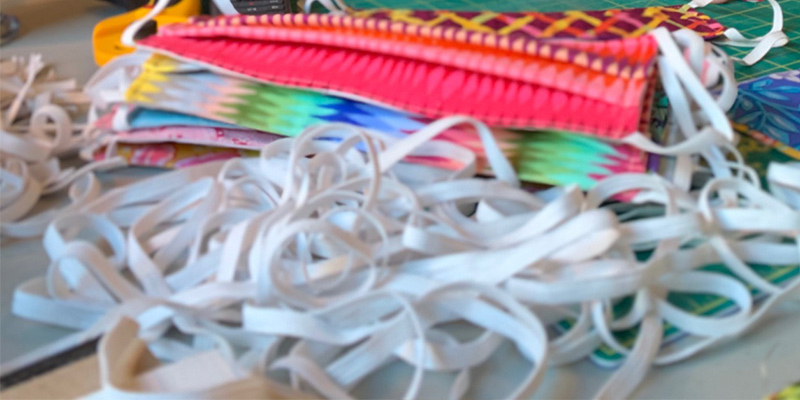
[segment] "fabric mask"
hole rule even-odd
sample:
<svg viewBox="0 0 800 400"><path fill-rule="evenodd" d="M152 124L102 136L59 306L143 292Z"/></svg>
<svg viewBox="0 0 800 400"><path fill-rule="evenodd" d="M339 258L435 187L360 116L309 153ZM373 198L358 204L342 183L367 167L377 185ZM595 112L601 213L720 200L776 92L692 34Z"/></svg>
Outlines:
<svg viewBox="0 0 800 400"><path fill-rule="evenodd" d="M281 136L249 129L219 127L185 126L164 126L149 128L143 128L125 131L114 131L113 138L115 143L143 143L178 142L191 145L246 149L258 149L269 143L282 137Z"/></svg>
<svg viewBox="0 0 800 400"><path fill-rule="evenodd" d="M308 88L366 99L433 118L451 114L467 114L485 121L491 125L510 128L567 130L618 139L643 128L654 87L655 58L658 52L656 41L650 36L612 41L592 42L562 41L551 43L527 39L503 40L494 35L477 34L456 28L427 30L412 25L345 16L293 14L252 17L238 16L165 27L156 35L139 42L139 46L197 61L214 67L275 84ZM393 34L404 28L403 35Z"/></svg>
<svg viewBox="0 0 800 400"><path fill-rule="evenodd" d="M632 39L588 42L566 40L555 43L520 38L514 41L487 34L478 34L458 29L425 29L407 24L328 15L295 15L236 16L167 27L139 43L141 47L196 60L224 73L241 75L271 83L301 87L374 101L433 118L448 114L467 114L501 127L532 129L556 129L595 135L608 139L621 140L646 129L656 77L655 64L659 49L655 37L650 35ZM720 125L724 116L716 115Z"/></svg>
<svg viewBox="0 0 800 400"><path fill-rule="evenodd" d="M96 120L94 128L107 132L94 147L99 149L89 153L97 161L121 155L131 165L156 167L179 168L206 161L243 156L254 156L257 149L281 136L261 131L229 127L226 123L165 111L141 108L137 108L129 112L122 107ZM514 155L511 159L522 181L553 185L573 183L585 189L591 188L599 181L614 174L630 172L645 172L647 155L632 146L609 143L591 137L552 131L520 133L508 137L502 146L511 149ZM416 163L452 170L461 167L446 159L417 157L410 160ZM128 128L114 131L113 122L114 120L127 119ZM473 136L470 132L453 130L463 136ZM470 142L476 147L477 138L470 138Z"/></svg>
<svg viewBox="0 0 800 400"><path fill-rule="evenodd" d="M596 10L573 10L562 12L513 12L426 10L392 9L373 9L349 10L348 14L360 18L373 18L429 27L456 27L470 31L491 33L508 37L512 40L519 38L538 39L578 39L601 40L620 39L641 36L658 27L663 27L671 31L682 29L691 29L707 40L715 39L722 36L725 28L718 21L687 6L656 6L643 8Z"/></svg>
<svg viewBox="0 0 800 400"><path fill-rule="evenodd" d="M632 145L652 153L675 155L703 147L706 143L732 137L732 131L723 110L734 102L736 88L727 58L706 48L701 38L686 30L671 34L658 28L647 35L630 39L599 41L560 40L556 42L521 38L516 40L454 28L428 29L407 24L332 15L288 15L224 17L171 26L138 43L143 50L169 55L201 64L219 76L231 76L278 85L297 87L385 106L393 106L429 118L451 113L465 113L488 121L495 126L526 129L553 129L591 135ZM680 128L666 147L650 141L648 130L653 94L660 76ZM717 98L712 97L704 87L722 86ZM723 155L712 149L706 156L722 159ZM685 161L679 175L688 184ZM707 120L713 129L698 129ZM197 66L185 65L186 72Z"/></svg>
<svg viewBox="0 0 800 400"><path fill-rule="evenodd" d="M656 6L642 8L595 10L574 10L559 12L536 12L532 11L512 12L428 10L390 9L371 9L355 10L348 7L340 0L309 0L304 4L307 14L314 3L320 3L332 13L399 22L431 28L438 27L457 27L474 32L491 33L513 39L520 37L542 39L579 39L602 40L627 38L641 36L656 28L662 27L672 31L683 29L693 30L705 39L716 43L742 47L754 47L753 51L740 61L747 65L752 65L764 57L770 48L783 46L788 43L788 38L783 32L783 13L776 0L768 0L774 12L773 26L769 33L761 37L749 39L733 28L727 28L712 18L696 10L712 2L711 0L693 1L686 5Z"/></svg>
<svg viewBox="0 0 800 400"><path fill-rule="evenodd" d="M140 47L202 63L221 75L234 75L275 84L306 88L396 107L431 118L449 114L466 114L482 119L494 126L527 129L554 129L587 134L627 143L651 152L668 154L673 151L649 141L647 130L657 78L655 65L662 52L660 71L674 110L684 110L688 101L707 114L700 118L712 120L716 131L730 133L730 126L721 110L712 110L717 103L725 110L732 104L736 89L729 66L704 49L701 38L685 31L675 33L680 42L691 47L694 60L687 66L671 35L664 30L655 30L653 34L631 39L596 41L561 40L554 42L522 38L516 40L454 28L429 29L402 23L333 15L294 15L226 17L167 27L139 43ZM723 89L717 101L708 95L701 82L709 86L722 81ZM698 132L685 118L681 130L690 136Z"/></svg>
<svg viewBox="0 0 800 400"><path fill-rule="evenodd" d="M430 122L427 118L350 99L306 90L277 86L209 72L206 68L157 55L148 59L137 76L127 88L125 98L126 104L134 104L149 108L136 108L126 114L127 107L120 107L115 113L99 120L94 124L98 129L126 131L140 127L190 125L228 127L245 127L285 136L294 136L311 125L328 122L344 122L377 131L399 140ZM523 180L551 184L579 183L582 188L590 189L597 180L614 173L645 171L647 157L642 151L625 144L605 143L595 138L584 136L579 137L555 131L517 132L494 128L493 132L505 153L510 157ZM441 134L442 140L453 142L470 149L482 158L483 149L473 132L453 129ZM417 159L414 161L445 168L459 168L446 160ZM194 117L157 110L192 113Z"/></svg>

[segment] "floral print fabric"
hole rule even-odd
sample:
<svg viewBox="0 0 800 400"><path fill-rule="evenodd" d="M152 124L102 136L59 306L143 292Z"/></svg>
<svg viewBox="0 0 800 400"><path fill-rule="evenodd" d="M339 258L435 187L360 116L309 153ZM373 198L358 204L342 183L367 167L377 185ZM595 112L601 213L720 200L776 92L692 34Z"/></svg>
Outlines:
<svg viewBox="0 0 800 400"><path fill-rule="evenodd" d="M794 70L772 74L739 84L738 99L729 114L737 130L747 134L764 143L774 147L780 151L796 159L800 159L800 70Z"/></svg>

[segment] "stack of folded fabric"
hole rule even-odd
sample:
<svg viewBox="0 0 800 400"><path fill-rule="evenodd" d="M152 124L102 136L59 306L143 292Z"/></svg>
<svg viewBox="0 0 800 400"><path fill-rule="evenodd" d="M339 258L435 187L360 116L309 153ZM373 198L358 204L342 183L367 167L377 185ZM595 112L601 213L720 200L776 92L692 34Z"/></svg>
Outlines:
<svg viewBox="0 0 800 400"><path fill-rule="evenodd" d="M168 167L180 167L217 159L252 155L266 143L280 136L295 136L312 125L329 122L351 123L399 139L430 123L430 117L347 96L261 82L216 71L196 63L182 61L163 55L154 55L145 62L140 73L126 89L124 107L117 107L97 121L95 127L103 139L103 148L94 155L102 159L108 153L105 147L111 141L115 142L114 151L133 165ZM514 159L521 178L526 181L550 184L578 183L582 188L589 188L599 179L620 172L641 172L645 170L646 157L643 152L628 145L609 142L595 136L578 135L555 129L541 130L533 134L497 127L492 131L502 144L505 152ZM472 132L454 129L443 134L442 139L455 142L481 154L480 142ZM446 168L455 169L445 160L419 159L414 161Z"/></svg>
<svg viewBox="0 0 800 400"><path fill-rule="evenodd" d="M295 136L312 125L329 122L350 123L399 139L444 115L465 113L490 123L504 153L511 158L522 181L550 184L575 183L586 190L610 174L647 171L650 154L622 140L631 133L648 135L655 84L656 41L641 35L651 28L688 26L711 38L718 36L722 26L700 13L675 8L657 7L612 14L600 13L585 15L609 20L605 29L548 29L540 24L559 16L527 14L492 14L502 26L453 23L475 19L475 13L388 11L354 11L347 15L310 15L236 16L197 20L167 28L138 44L152 53L126 86L123 101L95 123L99 146L93 158L121 155L132 165L179 167L217 159L252 155L266 143L280 136ZM438 138L458 144L483 157L483 149L473 132L453 127ZM406 160L447 169L459 168L450 159L432 156ZM577 41L585 38L604 39L593 42ZM660 22L645 25L644 17Z"/></svg>
<svg viewBox="0 0 800 400"><path fill-rule="evenodd" d="M656 169L659 161L653 142L671 142L655 135L664 124L653 111L658 81L656 40L647 33L660 27L672 31L688 27L705 40L723 39L729 29L690 7L671 6L634 9L548 13L508 13L398 10L352 10L342 6L339 14L295 14L252 16L201 17L186 23L163 27L157 34L139 42L138 69L124 89L121 103L95 124L96 136L101 138L92 157L99 159L120 155L133 165L179 167L217 159L251 155L269 141L282 136L293 137L312 125L333 122L350 123L398 140L442 116L457 114L475 117L489 124L505 155L511 159L522 181L556 185L574 183L586 190L610 175ZM479 140L471 131L454 127L437 138L473 150L483 162L478 168L490 175ZM455 171L459 166L447 157L423 156L405 160ZM707 86L718 83L716 79L706 79Z"/></svg>

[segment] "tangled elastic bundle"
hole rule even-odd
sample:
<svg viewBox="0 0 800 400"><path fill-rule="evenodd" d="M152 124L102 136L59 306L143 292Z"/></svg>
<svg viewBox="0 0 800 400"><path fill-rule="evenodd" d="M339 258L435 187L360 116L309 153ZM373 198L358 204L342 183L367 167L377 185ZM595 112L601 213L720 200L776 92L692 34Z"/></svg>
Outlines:
<svg viewBox="0 0 800 400"><path fill-rule="evenodd" d="M664 364L679 361L719 341L745 331L798 286L798 278L781 288L756 275L745 263L797 264L800 259L797 237L800 232L800 168L796 165L772 166L769 175L777 200L743 179L714 179L694 196L681 192L657 175L620 175L606 179L584 196L577 188L558 188L532 195L516 187L512 170L503 158L492 159L500 180L472 179L468 168L452 176L441 176L409 186L404 176L419 172L396 162L411 153L436 154L436 142L417 148L401 141L386 149L381 141L358 129L329 125L265 146L259 159L215 163L164 174L109 192L50 225L43 239L52 261L47 276L24 284L15 295L15 313L100 334L122 315L138 319L141 337L156 356L176 360L215 348L236 372L234 378L288 369L292 388L331 397L348 397L348 390L391 360L402 360L416 368L406 396L417 396L424 371L449 371L457 374L450 395L458 398L469 389L470 369L481 364L508 338L531 363L531 371L507 397L525 397L535 388L544 365L582 359L603 342L629 357L625 365L600 393L600 397L629 394L651 363ZM104 394L114 397L136 393L138 376L112 377L123 372L118 358L131 356L123 348L136 344L116 342L119 330L111 330L101 346ZM713 293L736 301L739 311L722 319L693 316L666 301L666 293L674 291ZM622 221L601 205L616 194L631 190L663 205L663 216ZM696 337L668 353L659 351L663 319ZM770 294L766 301L756 306L745 284L722 274L694 271L697 267L723 261L740 279ZM493 144L485 125L455 116L435 123L416 135L429 136L456 123L474 123L489 149ZM485 330L473 340L461 342L441 325L460 320ZM635 295L635 305L627 316L612 320L609 309L613 299ZM548 340L543 325L568 317L577 319L571 331ZM618 343L611 331L638 325L641 331L632 350ZM257 391L265 388L242 378L218 395L228 397L237 385ZM197 338L190 346L167 333L173 328ZM637 261L636 252L653 251L645 261ZM722 193L734 193L732 204ZM187 359L183 372L193 370Z"/></svg>
<svg viewBox="0 0 800 400"><path fill-rule="evenodd" d="M27 217L41 196L57 192L69 186L70 199L76 204L100 194L100 187L95 175L88 173L94 169L109 168L123 165L117 160L101 163L90 164L81 168L61 168L59 157L77 153L82 146L87 144L85 132L87 124L73 122L89 112L90 119L94 112L87 111L91 105L91 98L81 91L74 79L57 79L54 70L45 64L40 55L32 55L29 60L17 57L0 62L0 76L2 80L2 129L0 135L2 139L0 179L0 208L3 214L3 220L0 224L0 235L8 237L35 237L40 235L51 221L58 215L67 215L75 207L67 207L60 210L48 210L31 217Z"/></svg>
<svg viewBox="0 0 800 400"><path fill-rule="evenodd" d="M265 146L257 159L233 159L166 173L100 194L99 189L77 191L81 198L43 228L43 245L51 260L45 276L22 284L15 293L14 312L22 317L81 330L76 334L4 366L11 370L49 353L103 335L99 348L102 389L93 396L108 398L158 398L351 397L366 379L396 362L412 368L404 398L443 396L426 392L423 383L426 374L450 374L448 398L474 395L474 372L510 342L529 367L510 390L490 397L519 398L532 395L546 367L583 359L603 343L627 357L624 364L596 395L600 398L629 396L652 365L678 362L749 329L798 290L800 277L775 286L747 264L795 265L800 263L800 164L772 164L768 172L769 194L730 144L714 145L727 125L716 104L729 102L730 91L715 99L688 84L690 76L703 88L686 63L671 63L681 52L662 41L661 74L689 93L668 91L675 112L686 116L676 126L690 143L659 150L681 155L671 181L651 174L622 174L606 178L585 194L572 186L531 193L521 189L513 169L485 125L467 117L446 117L401 140L389 141L382 135L343 124L320 125L293 139L281 139ZM476 155L453 144L430 140L458 123L474 126L496 179L475 179ZM693 315L668 301L670 292L706 293L728 298L737 305L735 313L718 318ZM408 156L445 157L464 165L459 171L444 171L401 162ZM14 161L8 158L3 175L3 208L20 202L21 185L11 185ZM693 149L703 155L713 176L699 190L687 191L691 180L709 172L692 164ZM662 347L663 322L668 322L691 336L668 347ZM613 332L638 327L634 345L628 349ZM633 298L631 309L620 317L611 310L621 298ZM564 320L573 321L569 330L557 334L544 328ZM722 262L736 277L698 268ZM634 195L629 209L616 213L622 193ZM167 362L140 373L136 366L151 362L153 356ZM756 303L747 285L757 288L767 298ZM690 56L708 57L701 48L687 46ZM33 236L16 232L4 222L3 235ZM726 75L724 64L712 64L712 72Z"/></svg>

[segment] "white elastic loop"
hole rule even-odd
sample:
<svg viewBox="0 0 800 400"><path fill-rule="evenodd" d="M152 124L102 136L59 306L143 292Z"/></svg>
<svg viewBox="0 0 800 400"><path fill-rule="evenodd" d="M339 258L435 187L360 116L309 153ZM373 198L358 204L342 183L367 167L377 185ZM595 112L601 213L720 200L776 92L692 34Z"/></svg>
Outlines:
<svg viewBox="0 0 800 400"><path fill-rule="evenodd" d="M235 9L232 1L228 0L214 0L214 3L220 12L224 15L236 15L240 13Z"/></svg>
<svg viewBox="0 0 800 400"><path fill-rule="evenodd" d="M75 210L79 203L87 202L100 195L99 183L94 177L91 171L118 167L125 164L122 159L114 157L102 162L89 164L80 168L62 169L58 157L72 154L87 142L87 129L80 123L76 123L72 118L79 118L81 110L89 105L88 98L75 92L76 88L74 81L58 81L39 56L33 55L27 61L17 58L3 62L2 76L4 91L16 92L12 102L3 104L3 128L0 132L2 167L0 171L0 209L3 213L3 220L0 224L0 235L4 237L33 237L43 234L48 223L58 216L67 215ZM67 188L71 204L59 210L48 210L32 216L28 216L41 197Z"/></svg>
<svg viewBox="0 0 800 400"><path fill-rule="evenodd" d="M136 36L143 27L146 24L151 21L168 7L173 0L156 0L154 5L147 14L141 18L131 23L122 33L119 41L125 46L134 47L135 45Z"/></svg>
<svg viewBox="0 0 800 400"><path fill-rule="evenodd" d="M800 163L796 162L781 164L773 163L768 166L767 177L771 192L779 199L793 207L796 210L800 210Z"/></svg>
<svg viewBox="0 0 800 400"><path fill-rule="evenodd" d="M768 33L763 36L754 38L747 38L738 30L734 28L729 28L725 30L724 34L727 39L718 41L719 43L739 47L750 47L754 48L743 59L733 58L737 61L749 66L753 65L762 59L772 48L784 46L789 43L789 39L783 31L783 13L779 3L775 0L767 0L772 8L773 12L773 17L772 26Z"/></svg>

